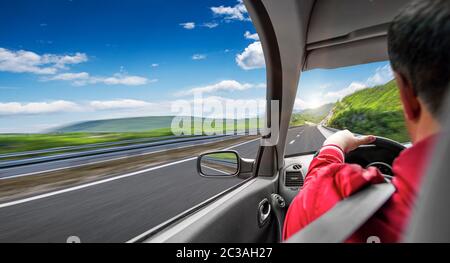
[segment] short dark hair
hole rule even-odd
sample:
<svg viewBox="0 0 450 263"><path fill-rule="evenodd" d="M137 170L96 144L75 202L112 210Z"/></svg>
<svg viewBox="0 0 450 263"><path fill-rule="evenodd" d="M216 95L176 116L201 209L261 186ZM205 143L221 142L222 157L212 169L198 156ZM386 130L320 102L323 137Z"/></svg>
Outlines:
<svg viewBox="0 0 450 263"><path fill-rule="evenodd" d="M445 96L450 83L450 0L420 0L413 2L405 7L394 19L390 25L388 35L388 48L391 65L393 70L404 76L411 84L415 92L424 102L426 106L436 118L440 111L444 106Z"/></svg>

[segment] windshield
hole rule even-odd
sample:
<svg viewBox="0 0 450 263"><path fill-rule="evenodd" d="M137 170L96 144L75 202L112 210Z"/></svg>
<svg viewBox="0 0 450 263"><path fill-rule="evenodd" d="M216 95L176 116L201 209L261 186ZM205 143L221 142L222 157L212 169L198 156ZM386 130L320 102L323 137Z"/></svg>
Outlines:
<svg viewBox="0 0 450 263"><path fill-rule="evenodd" d="M326 137L338 130L347 129L358 134L370 134L389 138L402 143L408 142L409 140L403 117L403 113L398 90L388 61L327 70L320 69L304 72L301 76L297 97L295 103L288 136L286 154L289 155L317 151L322 145Z"/></svg>

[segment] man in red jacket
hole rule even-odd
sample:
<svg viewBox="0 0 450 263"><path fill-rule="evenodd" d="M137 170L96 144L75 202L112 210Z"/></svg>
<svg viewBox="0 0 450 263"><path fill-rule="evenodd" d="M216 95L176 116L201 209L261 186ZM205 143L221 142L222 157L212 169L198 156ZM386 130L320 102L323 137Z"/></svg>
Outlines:
<svg viewBox="0 0 450 263"><path fill-rule="evenodd" d="M450 83L450 0L420 0L408 5L391 23L388 34L388 45L390 60L398 86L405 117L405 121L413 146L402 152L393 165L394 178L392 182L396 188L396 192L382 208L346 241L350 242L366 242L369 236L378 236L382 242L397 242L402 240L402 235L411 213L425 167L436 136L440 130L438 115L444 104L445 95ZM383 182L384 178L376 168L370 167L366 169L354 164L345 164L344 155L361 145L371 143L375 138L371 136L355 137L350 131L341 131L327 138L323 146L311 163L302 189L290 206L286 218L283 234L285 240L325 213L341 200L353 194L367 185Z"/></svg>

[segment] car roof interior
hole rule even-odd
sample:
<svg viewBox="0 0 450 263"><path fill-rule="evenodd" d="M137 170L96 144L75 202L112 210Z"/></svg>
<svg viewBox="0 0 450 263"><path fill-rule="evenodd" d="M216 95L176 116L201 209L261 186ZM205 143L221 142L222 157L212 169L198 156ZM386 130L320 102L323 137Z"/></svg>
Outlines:
<svg viewBox="0 0 450 263"><path fill-rule="evenodd" d="M376 61L387 60L387 49L386 40L388 25L400 8L404 5L406 1L343 1L319 0L314 2L309 23L306 41L307 58L303 69L306 70L317 68L333 68L371 62Z"/></svg>
<svg viewBox="0 0 450 263"><path fill-rule="evenodd" d="M280 46L288 43L279 42L287 42L301 50L306 49L306 57L303 67L303 71L319 68L333 68L386 60L388 59L386 40L388 25L395 15L409 0L342 0L338 1L332 0L306 0L302 1L294 0L275 1L263 0L271 21L274 22L275 34L280 35L277 39ZM288 31L286 35L291 35L285 38L283 31ZM297 12L285 12L288 10L297 10ZM281 24L280 28L276 28L276 24Z"/></svg>

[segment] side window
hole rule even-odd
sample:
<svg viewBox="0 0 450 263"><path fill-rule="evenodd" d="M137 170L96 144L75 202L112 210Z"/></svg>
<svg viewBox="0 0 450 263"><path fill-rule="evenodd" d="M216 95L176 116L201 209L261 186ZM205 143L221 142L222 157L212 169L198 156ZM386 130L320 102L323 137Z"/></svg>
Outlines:
<svg viewBox="0 0 450 263"><path fill-rule="evenodd" d="M207 151L226 149L235 150L244 158L255 158L259 143L259 118L265 114L265 67L261 44L242 1L235 0L214 2L194 1L113 1L17 1L1 1L0 32L0 211L0 241L60 242L71 236L76 236L83 242L124 242L243 181L236 178L217 180L200 177L197 173L195 156ZM50 227L41 232L42 225Z"/></svg>

